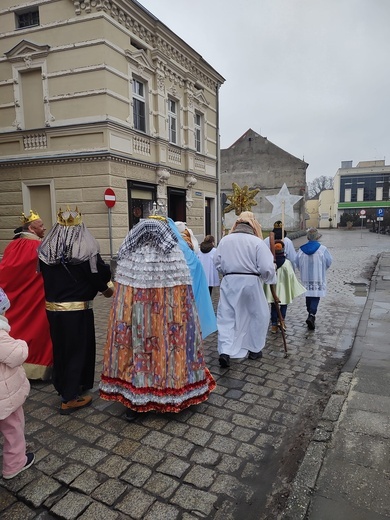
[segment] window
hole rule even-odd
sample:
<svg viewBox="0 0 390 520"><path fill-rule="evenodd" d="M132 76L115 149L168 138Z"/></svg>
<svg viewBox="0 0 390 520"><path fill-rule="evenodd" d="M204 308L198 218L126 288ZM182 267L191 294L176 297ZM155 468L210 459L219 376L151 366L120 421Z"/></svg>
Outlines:
<svg viewBox="0 0 390 520"><path fill-rule="evenodd" d="M133 79L133 120L134 128L139 131L146 132L146 106L145 93L146 89L144 83L136 79Z"/></svg>
<svg viewBox="0 0 390 520"><path fill-rule="evenodd" d="M350 188L346 188L345 191L345 202L351 202L351 190Z"/></svg>
<svg viewBox="0 0 390 520"><path fill-rule="evenodd" d="M194 123L195 143L195 148L197 152L202 152L202 143L201 145L202 137L202 118L201 114L196 112L194 115Z"/></svg>
<svg viewBox="0 0 390 520"><path fill-rule="evenodd" d="M153 202L156 201L156 186L150 184L133 181L128 181L128 199L129 221L129 230L143 218L147 218L150 214L153 207Z"/></svg>
<svg viewBox="0 0 390 520"><path fill-rule="evenodd" d="M169 142L176 144L177 142L177 102L169 98L168 101L168 112L169 134Z"/></svg>
<svg viewBox="0 0 390 520"><path fill-rule="evenodd" d="M44 128L45 126L44 98L42 76L42 68L37 69L28 69L21 72L19 77L19 81L21 88L21 108L23 112L24 125L24 129Z"/></svg>
<svg viewBox="0 0 390 520"><path fill-rule="evenodd" d="M29 10L16 13L16 22L17 28L23 28L35 26L39 25L39 12L38 8L36 8Z"/></svg>

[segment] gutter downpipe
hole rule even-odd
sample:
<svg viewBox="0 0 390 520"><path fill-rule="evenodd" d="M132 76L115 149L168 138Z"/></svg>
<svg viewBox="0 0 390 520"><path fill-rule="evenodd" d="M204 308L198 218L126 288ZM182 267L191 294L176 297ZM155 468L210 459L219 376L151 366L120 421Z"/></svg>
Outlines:
<svg viewBox="0 0 390 520"><path fill-rule="evenodd" d="M217 193L217 239L219 243L222 237L222 225L221 203L220 180L220 146L219 123L219 90L221 85L217 81L216 92L216 140L217 146L216 169Z"/></svg>

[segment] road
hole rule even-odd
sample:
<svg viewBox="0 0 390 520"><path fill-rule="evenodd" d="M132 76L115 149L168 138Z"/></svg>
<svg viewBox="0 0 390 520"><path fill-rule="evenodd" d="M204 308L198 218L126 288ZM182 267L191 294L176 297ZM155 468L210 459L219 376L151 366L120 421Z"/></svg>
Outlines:
<svg viewBox="0 0 390 520"><path fill-rule="evenodd" d="M69 416L59 415L59 399L51 385L46 383L33 383L30 395L25 405L27 443L36 454L37 463L12 481L0 480L0 515L3 520L27 520L31 518L95 519L190 520L202 518L221 520L254 520L275 519L286 503L292 480L336 382L342 365L348 357L366 297L368 283L379 253L390 248L390 237L364 231L324 230L320 241L330 249L334 262L328 273L328 296L321 299L314 333L307 330L304 296L299 297L288 307L286 323L289 355L285 359L280 333L268 336L262 360L233 360L229 370L219 368L215 333L205 341L207 363L218 385L208 401L176 415L147 414L135 423L126 423L122 417L124 407L100 400L97 391L110 302L101 296L95 299L95 317L98 346L93 406ZM294 241L296 248L306 241L302 238ZM218 298L218 291L214 291L214 304Z"/></svg>

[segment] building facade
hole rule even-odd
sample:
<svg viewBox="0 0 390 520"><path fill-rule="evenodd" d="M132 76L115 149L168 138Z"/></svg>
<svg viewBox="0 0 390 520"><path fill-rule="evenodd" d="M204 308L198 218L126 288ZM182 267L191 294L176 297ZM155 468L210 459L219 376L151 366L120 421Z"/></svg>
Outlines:
<svg viewBox="0 0 390 520"><path fill-rule="evenodd" d="M250 129L227 149L221 150L221 190L222 196L231 195L233 181L241 187L247 186L251 189L259 188L260 192L255 197L257 204L252 209L264 229L272 229L274 221L280 219L280 216L272 215L273 206L265 197L278 194L285 182L290 194L302 196L301 200L294 206L294 218L286 216L285 222L286 230L294 230L305 229L305 203L307 163L295 157L277 146L264 137ZM224 215L224 226L229 229L236 219L234 211Z"/></svg>
<svg viewBox="0 0 390 520"><path fill-rule="evenodd" d="M187 222L196 235L217 234L219 179L218 96L224 78L196 52L137 2L132 0L34 0L27 3L14 0L2 0L0 7L0 199L0 255L10 239L21 213L32 209L40 214L48 229L55 222L58 209L67 205L77 206L84 216L84 221L101 244L102 254L108 254L112 243L114 253L131 227L150 212L153 203L167 208L169 217ZM113 235L109 237L108 210L104 201L104 192L109 187L115 192L115 205L110 211Z"/></svg>
<svg viewBox="0 0 390 520"><path fill-rule="evenodd" d="M334 193L335 205L337 212L335 212L338 224L341 218L345 220L346 215L355 216L359 214L361 210L364 210L367 218L366 222L375 221L377 217L377 210L383 210L384 214L388 214L390 210L389 190L390 174L390 165L386 165L384 160L377 160L373 161L362 161L358 163L356 167L352 167L352 161L343 161L334 178Z"/></svg>
<svg viewBox="0 0 390 520"><path fill-rule="evenodd" d="M312 199L306 200L306 227L308 228L312 227L317 228L319 227L320 218L319 209L319 204L320 202L318 198L314 199Z"/></svg>
<svg viewBox="0 0 390 520"><path fill-rule="evenodd" d="M337 227L337 217L335 209L334 189L329 190L324 190L319 194L318 205L318 226L313 227L326 228L330 228Z"/></svg>

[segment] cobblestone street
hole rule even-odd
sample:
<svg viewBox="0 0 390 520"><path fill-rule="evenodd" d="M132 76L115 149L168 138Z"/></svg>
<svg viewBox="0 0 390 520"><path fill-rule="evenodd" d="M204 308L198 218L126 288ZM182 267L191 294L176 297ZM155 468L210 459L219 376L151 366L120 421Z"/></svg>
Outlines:
<svg viewBox="0 0 390 520"><path fill-rule="evenodd" d="M162 415L150 413L131 424L122 419L124 406L99 400L98 387L110 300L97 296L94 304L98 352L93 405L69 416L59 415L60 401L51 384L33 383L30 395L24 407L26 418L26 436L29 448L36 453L36 465L11 481L0 480L0 517L5 520L62 518L90 520L95 519L190 520L202 518L221 520L249 520L274 519L287 500L291 483L315 428L334 388L341 368L348 357L366 298L370 276L377 260L377 254L390 248L390 237L363 231L322 230L321 242L328 247L333 257L333 264L328 273L328 295L320 302L315 331L308 331L305 323L306 315L304 296L297 298L288 308L286 321L288 357L284 358L283 344L280 333L268 336L262 360L232 360L230 369L221 369L218 362L217 334L208 337L205 342L207 363L218 385L207 402L179 413ZM307 241L303 237L294 241L295 248ZM213 301L217 304L218 290Z"/></svg>

